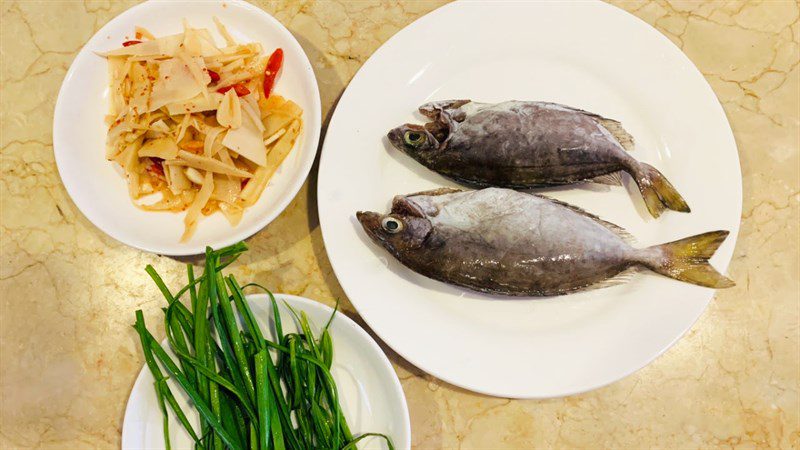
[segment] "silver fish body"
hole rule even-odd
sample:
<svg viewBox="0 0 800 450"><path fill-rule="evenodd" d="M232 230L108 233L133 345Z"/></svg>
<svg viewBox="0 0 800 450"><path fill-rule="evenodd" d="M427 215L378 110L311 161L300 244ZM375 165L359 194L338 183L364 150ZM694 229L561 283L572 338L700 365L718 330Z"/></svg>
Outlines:
<svg viewBox="0 0 800 450"><path fill-rule="evenodd" d="M666 208L688 212L688 205L667 180L653 167L635 160L625 149L633 146L633 139L618 122L586 111L555 103L524 101L510 101L494 104L479 103L466 100L453 100L425 104L419 110L433 121L423 126L407 124L389 131L389 140L396 146L430 169L468 185L520 188L567 184L591 180L618 183L618 174L623 171L631 175L639 187L651 214L657 217Z"/></svg>
<svg viewBox="0 0 800 450"><path fill-rule="evenodd" d="M707 286L720 287L730 285L730 281L708 265L707 260L728 233L723 231L708 233L674 243L643 249L632 248L625 231L578 208L543 197L501 188L488 188L478 191L461 191L445 189L395 197L391 213L384 215L368 212L357 215L367 233L410 269L434 279L488 293L522 296L544 296L564 294L603 284L628 268L642 266L674 278ZM690 257L685 253L696 248Z"/></svg>

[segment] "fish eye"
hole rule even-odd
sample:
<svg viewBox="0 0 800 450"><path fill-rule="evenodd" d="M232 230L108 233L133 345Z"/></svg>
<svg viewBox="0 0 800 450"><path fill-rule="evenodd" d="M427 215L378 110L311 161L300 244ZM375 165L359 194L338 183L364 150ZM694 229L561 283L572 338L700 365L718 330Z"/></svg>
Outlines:
<svg viewBox="0 0 800 450"><path fill-rule="evenodd" d="M391 217L387 217L382 220L381 225L386 232L394 234L402 231L403 227L402 222L395 218Z"/></svg>
<svg viewBox="0 0 800 450"><path fill-rule="evenodd" d="M411 146L416 147L422 144L426 139L425 134L417 131L406 131L404 135L404 139L406 144Z"/></svg>

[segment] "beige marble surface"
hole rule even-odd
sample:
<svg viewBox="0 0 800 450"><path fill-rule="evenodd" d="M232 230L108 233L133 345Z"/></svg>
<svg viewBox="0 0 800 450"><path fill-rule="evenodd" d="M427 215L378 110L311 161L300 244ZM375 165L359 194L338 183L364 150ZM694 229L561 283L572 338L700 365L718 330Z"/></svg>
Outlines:
<svg viewBox="0 0 800 450"><path fill-rule="evenodd" d="M410 407L414 448L612 447L617 448L800 447L799 253L800 193L800 98L800 25L796 1L613 1L617 5L644 19L679 45L705 75L725 108L739 147L744 183L742 226L730 272L738 287L721 292L686 337L650 366L611 386L580 396L548 401L512 401L473 394L443 383L415 369L385 347L401 378ZM101 1L2 1L0 56L0 144L2 151L0 186L0 448L118 448L125 400L143 362L130 326L135 308L144 308L149 319L159 315L160 300L141 269L150 262L171 281L183 271L181 263L128 248L103 235L77 211L60 182L53 159L51 127L55 97L70 62L87 39L106 22L133 3ZM325 113L363 62L386 38L442 2L342 1L258 2L298 36L318 74ZM279 291L311 297L329 304L338 296L351 316L356 316L333 275L322 245L313 191L307 184L281 217L249 241L252 250L237 271L243 278L255 280Z"/></svg>

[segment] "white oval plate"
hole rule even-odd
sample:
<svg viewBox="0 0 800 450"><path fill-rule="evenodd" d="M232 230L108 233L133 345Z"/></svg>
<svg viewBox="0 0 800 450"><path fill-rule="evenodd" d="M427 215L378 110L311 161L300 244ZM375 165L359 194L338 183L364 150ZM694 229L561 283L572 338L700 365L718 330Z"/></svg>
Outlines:
<svg viewBox="0 0 800 450"><path fill-rule="evenodd" d="M370 432L382 433L391 437L396 449L409 449L411 440L409 411L400 382L390 362L373 339L359 325L338 311L330 326L330 331L334 347L334 354L331 372L337 386L344 414L354 435ZM141 371L134 385L126 407L122 435L122 450L164 448L162 416L153 387L154 379L146 365ZM306 311L312 329L316 334L327 322L334 309L322 304L305 298L283 294L276 294L283 325L284 333L297 332L299 328L284 302L298 311ZM267 339L274 339L271 303L265 294L247 296L248 302ZM170 413L170 437L173 449L192 448L191 438ZM190 414L189 399L174 382L168 380L168 384L195 427L199 430L199 420L196 414ZM384 439L368 437L358 445L362 449L387 449Z"/></svg>
<svg viewBox="0 0 800 450"><path fill-rule="evenodd" d="M239 0L220 2L186 1L155 1L151 0L127 10L109 22L94 35L75 58L65 78L56 104L53 135L56 163L67 192L84 215L106 234L128 245L150 252L169 255L189 255L202 253L207 245L218 248L237 242L254 234L278 216L293 198L302 185L313 163L318 145L321 122L320 97L314 73L306 55L292 34L274 18L259 8ZM103 119L108 110L108 72L106 60L94 53L119 47L123 41L132 38L135 25L144 26L157 36L180 33L184 17L193 27L209 29L221 43L212 19L217 16L239 42L260 42L267 53L280 46L284 51L284 67L276 86L276 93L294 101L303 109L303 130L294 147L266 188L258 202L246 211L240 224L233 228L220 213L202 218L192 239L186 243L179 242L184 227L183 220L184 214L149 212L136 208L129 198L125 180L115 166L105 158L106 127Z"/></svg>
<svg viewBox="0 0 800 450"><path fill-rule="evenodd" d="M513 299L486 296L433 281L410 271L367 238L354 216L356 210L388 211L392 196L453 184L390 147L385 137L388 130L405 122L423 122L415 108L430 100L465 98L492 103L512 99L560 102L620 120L638 141L634 157L657 166L688 200L692 214L668 213L656 221L648 218L636 188L568 187L544 192L584 208L628 229L645 246L723 228L732 232L711 262L724 271L734 250L741 209L741 177L736 145L722 109L704 78L681 51L648 24L604 2L483 3L457 2L443 7L414 22L385 43L358 72L340 100L325 138L319 177L319 212L324 240L333 268L347 295L371 328L392 348L416 366L448 382L473 391L502 397L535 398L564 396L589 390L614 382L651 362L686 332L702 312L715 292L648 273L638 274L628 284L555 298Z"/></svg>

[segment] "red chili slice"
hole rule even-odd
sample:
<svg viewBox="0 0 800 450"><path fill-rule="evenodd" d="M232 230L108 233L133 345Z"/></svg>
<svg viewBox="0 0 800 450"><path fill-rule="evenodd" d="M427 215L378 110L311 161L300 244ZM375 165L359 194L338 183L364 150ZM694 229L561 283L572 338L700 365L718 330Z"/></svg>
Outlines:
<svg viewBox="0 0 800 450"><path fill-rule="evenodd" d="M213 83L218 82L220 79L220 75L216 72L211 70L207 70L209 76L210 76L212 84Z"/></svg>
<svg viewBox="0 0 800 450"><path fill-rule="evenodd" d="M270 56L267 63L264 74L264 81L263 85L265 98L269 97L274 86L275 80L282 66L283 60L283 52L281 48L277 48Z"/></svg>
<svg viewBox="0 0 800 450"><path fill-rule="evenodd" d="M130 41L126 41L121 44L125 47L127 47L133 45L139 44L143 41L135 40L128 40Z"/></svg>
<svg viewBox="0 0 800 450"><path fill-rule="evenodd" d="M237 84L233 86L236 93L239 97L248 95L250 92L248 88L245 85L241 84Z"/></svg>
<svg viewBox="0 0 800 450"><path fill-rule="evenodd" d="M250 92L248 88L243 84L239 83L234 85L221 88L216 91L223 94L232 89L234 89L235 93L240 97L248 95Z"/></svg>

